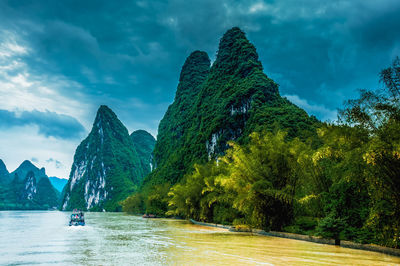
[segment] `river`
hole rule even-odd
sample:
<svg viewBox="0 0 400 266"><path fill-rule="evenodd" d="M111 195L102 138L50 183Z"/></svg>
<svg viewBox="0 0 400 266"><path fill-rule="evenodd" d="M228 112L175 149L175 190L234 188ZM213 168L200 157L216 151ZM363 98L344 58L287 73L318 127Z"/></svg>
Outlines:
<svg viewBox="0 0 400 266"><path fill-rule="evenodd" d="M198 226L182 220L158 219L146 219L121 213L86 213L86 227L68 227L68 218L70 213L54 211L0 211L0 265L46 265L50 264L67 265L250 265L400 265L400 258L377 253L274 237L258 236L245 233L232 233L222 229Z"/></svg>

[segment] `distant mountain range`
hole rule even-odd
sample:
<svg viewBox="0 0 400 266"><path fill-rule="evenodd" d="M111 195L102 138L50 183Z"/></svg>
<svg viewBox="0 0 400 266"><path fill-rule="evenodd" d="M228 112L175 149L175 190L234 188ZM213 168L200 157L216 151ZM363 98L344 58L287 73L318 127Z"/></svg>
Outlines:
<svg viewBox="0 0 400 266"><path fill-rule="evenodd" d="M56 208L59 203L60 192L54 188L46 174L44 168L39 169L28 160L26 160L13 172L9 173L3 161L0 158L0 210L16 210L25 209L29 210L42 209L47 209Z"/></svg>

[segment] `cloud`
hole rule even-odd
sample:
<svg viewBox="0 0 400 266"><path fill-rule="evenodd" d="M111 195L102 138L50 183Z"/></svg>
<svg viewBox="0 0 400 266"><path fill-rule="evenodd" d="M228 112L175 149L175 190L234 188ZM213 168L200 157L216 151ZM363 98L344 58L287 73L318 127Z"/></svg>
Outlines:
<svg viewBox="0 0 400 266"><path fill-rule="evenodd" d="M63 164L59 161L55 159L51 158L50 158L46 160L46 163L49 164L54 164L55 168L59 169L63 167Z"/></svg>
<svg viewBox="0 0 400 266"><path fill-rule="evenodd" d="M90 125L92 121L87 115L86 110L92 105L86 99L87 96L81 92L82 85L79 83L61 74L54 74L47 71L37 71L29 62L29 58L36 53L27 41L12 31L6 30L2 31L0 26L0 96L2 100L1 109L12 111L16 110L27 111L31 111L35 110L43 112L50 111L80 118L86 126Z"/></svg>
<svg viewBox="0 0 400 266"><path fill-rule="evenodd" d="M39 134L34 134L37 130L36 126L27 125L22 127L13 127L6 130L0 129L0 154L7 167L11 172L15 169L25 160L31 158L36 158L38 161L34 163L39 167L45 167L48 176L56 176L62 178L68 178L72 163L75 149L81 140L79 139L69 139L49 138ZM49 155L55 160L57 160L63 164L58 169L53 161L49 163L45 161L49 159Z"/></svg>
<svg viewBox="0 0 400 266"><path fill-rule="evenodd" d="M264 11L268 8L267 7L264 2L261 1L261 2L256 3L250 6L249 11L249 13L256 13Z"/></svg>
<svg viewBox="0 0 400 266"><path fill-rule="evenodd" d="M2 31L4 32L1 32L3 36L5 36L4 40L0 43L0 58L9 58L18 55L23 55L27 53L27 48L20 45L17 42L14 35L7 31Z"/></svg>
<svg viewBox="0 0 400 266"><path fill-rule="evenodd" d="M35 110L31 111L13 112L5 110L0 110L0 128L5 129L13 127L19 127L29 125L34 125L38 127L38 133L47 137L51 136L57 138L70 139L81 138L85 130L83 126L74 118L70 116L48 111L42 112Z"/></svg>
<svg viewBox="0 0 400 266"><path fill-rule="evenodd" d="M296 95L283 95L283 97L285 97L290 101L300 107L304 109L310 114L312 114L321 119L324 121L328 121L332 122L336 120L337 118L337 112L338 111L329 109L323 105L309 103L307 100L303 99Z"/></svg>

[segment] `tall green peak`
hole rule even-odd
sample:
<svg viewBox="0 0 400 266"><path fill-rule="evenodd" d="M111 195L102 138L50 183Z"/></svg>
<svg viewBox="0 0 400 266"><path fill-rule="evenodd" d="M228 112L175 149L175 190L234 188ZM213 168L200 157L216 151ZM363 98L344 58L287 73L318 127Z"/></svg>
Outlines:
<svg viewBox="0 0 400 266"><path fill-rule="evenodd" d="M98 110L96 115L96 119L95 120L100 116L100 117L103 116L108 117L112 116L112 117L116 116L114 112L106 105L101 105Z"/></svg>
<svg viewBox="0 0 400 266"><path fill-rule="evenodd" d="M207 76L209 72L210 68L210 60L206 52L196 50L188 56L183 65L181 71L180 75L179 82L176 93L175 100L179 101L183 101L188 100L184 98L191 98L196 96L199 91L198 87L204 80Z"/></svg>
<svg viewBox="0 0 400 266"><path fill-rule="evenodd" d="M186 59L182 67L179 80L181 82L187 80L191 80L192 77L197 75L198 74L202 75L208 73L210 66L210 61L209 57L207 53L203 51L196 50L191 53Z"/></svg>
<svg viewBox="0 0 400 266"><path fill-rule="evenodd" d="M65 188L62 203L62 210L70 210L75 208L95 210L99 210L116 211L120 209L118 202L122 200L139 186L144 176L139 157L127 129L112 110L103 104L98 110L96 116L92 129L87 138L83 140L76 150L68 182Z"/></svg>
<svg viewBox="0 0 400 266"><path fill-rule="evenodd" d="M117 126L121 128L125 128L118 118L116 114L107 106L105 105L101 105L97 111L95 119L93 125L92 131L94 131L94 128L100 128L100 127L104 129L106 128L111 130L111 126Z"/></svg>
<svg viewBox="0 0 400 266"><path fill-rule="evenodd" d="M197 51L192 52L186 59L182 67L180 75L179 82L192 81L194 77L196 79L198 75L203 76L208 74L210 67L210 60L207 53L203 51L195 50ZM200 82L202 81L197 79L193 82Z"/></svg>
<svg viewBox="0 0 400 266"><path fill-rule="evenodd" d="M245 77L251 73L255 69L262 71L262 65L258 58L255 46L249 42L244 32L239 29L238 27L234 27L226 32L220 40L216 60L214 64L213 63L213 68L217 68L219 71L227 74L240 75L241 77Z"/></svg>
<svg viewBox="0 0 400 266"><path fill-rule="evenodd" d="M131 141L129 137L129 133L127 129L123 124L118 118L116 114L106 105L101 105L98 110L93 125L92 129L89 136L99 139L102 145L105 140L109 144L111 140L116 139L124 145L131 145Z"/></svg>
<svg viewBox="0 0 400 266"><path fill-rule="evenodd" d="M163 164L166 158L176 158L180 157L173 154L180 151L183 144L183 141L186 137L195 115L191 109L196 102L197 97L201 90L202 85L209 75L210 65L210 60L207 53L200 51L193 51L187 58L183 64L174 102L169 106L167 111L159 125L157 140L154 150L154 160L156 165ZM173 164L181 164L181 162L177 161ZM179 166L175 166L171 168L179 168Z"/></svg>
<svg viewBox="0 0 400 266"><path fill-rule="evenodd" d="M169 107L160 123L154 153L156 168L145 180L145 186L151 186L162 183L174 184L190 171L195 163L203 163L223 155L228 147L228 142L233 141L243 144L249 141L249 135L253 132L263 132L281 129L288 131L288 137L297 137L304 138L311 134L315 134L315 121L308 116L306 112L279 95L278 85L265 74L254 45L247 39L245 33L236 26L226 32L220 40L216 59L209 71L206 72L205 55L195 51L186 61L182 69L181 77L174 102ZM204 71L199 71L186 66L200 66L192 59L202 57ZM195 83L186 81L186 70L197 78ZM191 97L181 97L180 91L192 91Z"/></svg>
<svg viewBox="0 0 400 266"><path fill-rule="evenodd" d="M151 134L144 130L136 130L130 135L134 146L138 154L143 171L145 176L150 173L153 169L153 152L156 140L155 139Z"/></svg>

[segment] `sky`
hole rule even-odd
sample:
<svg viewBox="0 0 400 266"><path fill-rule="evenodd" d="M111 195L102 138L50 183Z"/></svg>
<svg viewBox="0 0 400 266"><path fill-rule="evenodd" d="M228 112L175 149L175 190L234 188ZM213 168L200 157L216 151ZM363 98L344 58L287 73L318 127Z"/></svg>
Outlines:
<svg viewBox="0 0 400 266"><path fill-rule="evenodd" d="M10 1L0 0L0 156L11 173L26 158L39 167L45 167L48 175L68 178L76 147L89 133L98 107L102 104L108 105L131 132L138 129L147 130L156 137L158 124L174 98L180 70L186 57L194 50L204 50L214 60L220 39L225 31L235 26L240 27L257 49L265 73L280 85L280 93L309 113L325 121L335 121L337 112L345 100L357 97L359 89L374 89L380 86L378 73L400 54L400 0L355 0L351 1L289 0L270 1L254 0L232 1L219 0L179 1L43 1Z"/></svg>

